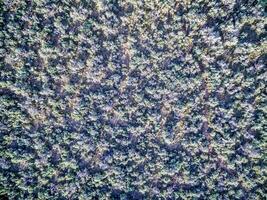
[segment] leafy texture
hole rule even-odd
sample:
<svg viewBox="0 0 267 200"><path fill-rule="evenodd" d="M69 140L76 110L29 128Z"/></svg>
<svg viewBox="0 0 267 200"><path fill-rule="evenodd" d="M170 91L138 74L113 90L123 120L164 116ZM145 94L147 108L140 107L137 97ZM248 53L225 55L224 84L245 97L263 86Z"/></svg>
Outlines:
<svg viewBox="0 0 267 200"><path fill-rule="evenodd" d="M82 0L68 1L46 0L25 1L21 0L2 0L0 9L1 17L0 52L1 56L0 95L0 193L13 199L180 199L266 199L266 111L266 15L264 11L264 1L260 2L248 0L184 0L180 1L144 0L95 0L91 1Z"/></svg>

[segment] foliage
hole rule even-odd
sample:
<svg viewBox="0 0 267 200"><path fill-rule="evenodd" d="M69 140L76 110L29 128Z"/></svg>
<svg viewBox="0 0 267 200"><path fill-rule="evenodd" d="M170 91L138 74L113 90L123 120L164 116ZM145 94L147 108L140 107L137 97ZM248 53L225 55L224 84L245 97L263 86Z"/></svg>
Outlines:
<svg viewBox="0 0 267 200"><path fill-rule="evenodd" d="M153 0L94 0L90 1L82 0L63 1L49 0L24 1L20 0L2 0L0 8L0 53L2 57L0 67L0 195L6 195L11 199L193 199L266 199L266 124L266 15L262 4L256 1L238 0L194 0L171 1Z"/></svg>

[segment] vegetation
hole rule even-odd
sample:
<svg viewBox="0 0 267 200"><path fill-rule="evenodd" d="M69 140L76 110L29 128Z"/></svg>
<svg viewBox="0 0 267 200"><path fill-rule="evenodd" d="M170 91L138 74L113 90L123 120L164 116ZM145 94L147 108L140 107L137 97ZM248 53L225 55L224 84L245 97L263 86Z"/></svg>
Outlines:
<svg viewBox="0 0 267 200"><path fill-rule="evenodd" d="M79 199L139 199L266 199L266 111L266 60L266 16L264 4L248 0L168 0L89 0L36 0L32 1L20 0L3 0L0 4L0 52L1 58L0 63L0 195L13 199Z"/></svg>

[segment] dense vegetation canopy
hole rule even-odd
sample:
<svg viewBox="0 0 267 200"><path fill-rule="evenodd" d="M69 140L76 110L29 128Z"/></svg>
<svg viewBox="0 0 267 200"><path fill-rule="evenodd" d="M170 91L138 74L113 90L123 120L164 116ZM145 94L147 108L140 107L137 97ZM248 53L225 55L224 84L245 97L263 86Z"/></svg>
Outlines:
<svg viewBox="0 0 267 200"><path fill-rule="evenodd" d="M161 200L190 199L243 199L260 200L266 198L266 148L267 112L266 84L267 78L266 65L267 61L266 24L266 1L241 0L59 0L0 0L0 190L1 198L18 199L84 200L91 199L119 199L126 200L157 199Z"/></svg>

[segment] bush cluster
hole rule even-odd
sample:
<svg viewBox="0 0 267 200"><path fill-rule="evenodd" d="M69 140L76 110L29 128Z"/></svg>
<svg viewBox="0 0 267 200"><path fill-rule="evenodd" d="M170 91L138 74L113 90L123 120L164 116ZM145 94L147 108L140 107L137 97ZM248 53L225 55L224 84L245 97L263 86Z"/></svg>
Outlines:
<svg viewBox="0 0 267 200"><path fill-rule="evenodd" d="M250 0L168 0L32 0L3 0L0 4L0 179L0 194L11 199L78 199L138 199L262 199L266 198L266 123L266 74L267 53L266 32L266 14L264 10L264 3Z"/></svg>

